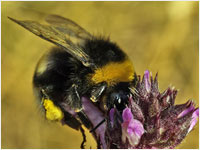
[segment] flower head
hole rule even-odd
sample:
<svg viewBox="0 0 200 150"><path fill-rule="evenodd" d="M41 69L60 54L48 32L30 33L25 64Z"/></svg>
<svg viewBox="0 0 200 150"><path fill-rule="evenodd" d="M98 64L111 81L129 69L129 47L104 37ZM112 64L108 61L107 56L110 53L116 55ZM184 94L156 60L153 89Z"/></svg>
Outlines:
<svg viewBox="0 0 200 150"><path fill-rule="evenodd" d="M181 143L188 133L191 132L198 120L199 114L199 109L195 107L194 102L191 100L187 101L185 104L175 105L175 99L178 91L174 88L169 88L164 91L161 94L158 88L157 74L153 80L153 78L149 71L145 71L142 81L140 77L141 76L137 76L136 83L134 91L130 96L125 108L123 110L119 110L114 106L110 109L106 110L102 110L102 108L96 104L93 103L90 99L86 97L82 97L83 111L89 120L93 127L97 127L92 133L98 145L98 148L119 148L123 149L127 148L138 149L156 149L154 148L164 149L162 148L169 149L174 148ZM66 107L66 109L71 115L76 116L76 112L72 111Z"/></svg>
<svg viewBox="0 0 200 150"><path fill-rule="evenodd" d="M142 81L139 76L137 82L135 89L135 93L130 97L128 106L123 110L122 114L119 113L117 109L111 109L109 113L110 113L109 118L107 122L106 134L107 138L106 137L107 148L138 148L142 149L167 148L173 148L177 146L186 136L194 127L197 122L199 115L199 109L195 107L193 101L190 100L184 104L178 105L174 105L176 94L177 96L177 90L174 88L169 88L162 93L159 92L158 85L157 76L153 79L152 75L150 75L149 71L145 71Z"/></svg>

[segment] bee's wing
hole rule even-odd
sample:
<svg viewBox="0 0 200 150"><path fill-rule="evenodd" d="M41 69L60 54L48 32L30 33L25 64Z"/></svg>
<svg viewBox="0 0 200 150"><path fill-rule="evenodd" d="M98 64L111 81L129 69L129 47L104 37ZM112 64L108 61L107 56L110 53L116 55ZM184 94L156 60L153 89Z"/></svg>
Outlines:
<svg viewBox="0 0 200 150"><path fill-rule="evenodd" d="M46 17L46 21L51 25L61 32L70 36L72 36L82 39L88 39L92 38L92 35L80 26L71 20L67 18L62 17L62 16L55 15L51 14L53 15L49 15Z"/></svg>
<svg viewBox="0 0 200 150"><path fill-rule="evenodd" d="M75 44L61 32L55 28L51 26L47 25L43 25L37 22L33 21L21 21L8 17L10 19L28 30L36 35L61 47L67 52L76 58L80 61L81 61L84 66L89 67L95 67L95 65L88 55L82 50L82 48Z"/></svg>

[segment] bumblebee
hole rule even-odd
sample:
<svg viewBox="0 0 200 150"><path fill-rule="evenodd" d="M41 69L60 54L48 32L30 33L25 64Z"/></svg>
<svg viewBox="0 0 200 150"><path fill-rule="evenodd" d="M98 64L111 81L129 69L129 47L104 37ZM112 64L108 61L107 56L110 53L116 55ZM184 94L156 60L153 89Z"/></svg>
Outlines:
<svg viewBox="0 0 200 150"><path fill-rule="evenodd" d="M82 123L83 124L90 129L94 128L89 122L82 109L81 97L85 96L90 98L91 101L96 105L100 105L102 110L105 111L109 110L115 106L121 112L125 107L128 102L132 87L134 87L134 80L136 76L134 68L132 63L126 54L121 50L117 44L112 42L108 39L100 37L96 37L92 35L76 23L69 19L56 15L49 15L45 18L48 25L44 25L34 21L21 21L11 18L10 19L28 30L34 34L58 46L52 49L41 58L37 65L33 78L33 86L45 111L47 120L61 120L64 118L66 124L75 129L79 129ZM78 119L68 112L64 111L63 103L73 110L78 113Z"/></svg>

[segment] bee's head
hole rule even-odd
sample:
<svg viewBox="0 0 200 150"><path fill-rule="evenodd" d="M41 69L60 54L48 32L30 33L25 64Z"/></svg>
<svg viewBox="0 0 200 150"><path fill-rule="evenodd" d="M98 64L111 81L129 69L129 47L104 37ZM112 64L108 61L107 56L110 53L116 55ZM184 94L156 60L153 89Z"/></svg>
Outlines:
<svg viewBox="0 0 200 150"><path fill-rule="evenodd" d="M112 89L108 95L107 103L108 109L114 108L114 107L120 112L122 112L127 106L129 102L130 95L129 84L127 83L119 83L117 86Z"/></svg>
<svg viewBox="0 0 200 150"><path fill-rule="evenodd" d="M129 95L128 94L123 92L123 91L118 92L120 93L112 93L111 96L111 101L113 102L113 106L116 107L117 110L121 112L122 111L127 107L129 99Z"/></svg>

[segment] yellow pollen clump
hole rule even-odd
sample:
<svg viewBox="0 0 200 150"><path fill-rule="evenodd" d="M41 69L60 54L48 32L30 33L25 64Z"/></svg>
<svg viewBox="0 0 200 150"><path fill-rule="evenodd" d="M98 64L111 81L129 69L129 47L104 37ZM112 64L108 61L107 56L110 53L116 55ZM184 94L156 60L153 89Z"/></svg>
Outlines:
<svg viewBox="0 0 200 150"><path fill-rule="evenodd" d="M51 100L47 99L44 99L43 104L44 107L46 111L46 119L53 121L60 121L64 116L64 115L60 108L54 105L54 104Z"/></svg>

